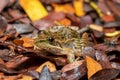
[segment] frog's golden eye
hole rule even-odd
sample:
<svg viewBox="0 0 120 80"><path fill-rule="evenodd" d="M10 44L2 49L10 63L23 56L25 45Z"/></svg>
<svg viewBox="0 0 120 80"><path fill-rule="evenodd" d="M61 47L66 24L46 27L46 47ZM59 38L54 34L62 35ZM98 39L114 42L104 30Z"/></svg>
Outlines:
<svg viewBox="0 0 120 80"><path fill-rule="evenodd" d="M53 37L49 37L48 39L51 43L52 41L53 43L54 39Z"/></svg>

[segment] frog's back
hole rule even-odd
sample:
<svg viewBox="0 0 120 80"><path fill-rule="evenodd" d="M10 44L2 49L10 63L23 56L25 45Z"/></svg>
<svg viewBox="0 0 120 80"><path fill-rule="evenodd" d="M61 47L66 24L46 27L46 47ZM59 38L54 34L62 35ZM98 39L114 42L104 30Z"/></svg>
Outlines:
<svg viewBox="0 0 120 80"><path fill-rule="evenodd" d="M69 27L65 26L55 26L51 27L43 31L39 34L39 37L43 38L44 35L44 38L51 37L53 37L57 39L62 39L63 40L71 38L79 38L79 33L77 32L77 28L76 30L71 28L69 25Z"/></svg>

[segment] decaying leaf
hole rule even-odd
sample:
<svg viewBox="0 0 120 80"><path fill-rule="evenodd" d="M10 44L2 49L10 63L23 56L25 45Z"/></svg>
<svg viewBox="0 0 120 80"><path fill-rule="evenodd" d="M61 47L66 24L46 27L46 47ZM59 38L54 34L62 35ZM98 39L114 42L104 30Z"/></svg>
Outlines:
<svg viewBox="0 0 120 80"><path fill-rule="evenodd" d="M41 71L45 65L49 68L50 72L56 71L56 68L54 64L49 61L46 62L41 65L39 65L41 66L37 68L36 71L41 72Z"/></svg>
<svg viewBox="0 0 120 80"><path fill-rule="evenodd" d="M86 56L86 60L88 72L88 78L89 80L91 76L98 71L102 69L101 65L96 61L90 57L88 56Z"/></svg>
<svg viewBox="0 0 120 80"><path fill-rule="evenodd" d="M97 72L92 76L91 76L89 80L112 80L113 79L119 74L120 70L113 68L109 68L107 69L103 69Z"/></svg>

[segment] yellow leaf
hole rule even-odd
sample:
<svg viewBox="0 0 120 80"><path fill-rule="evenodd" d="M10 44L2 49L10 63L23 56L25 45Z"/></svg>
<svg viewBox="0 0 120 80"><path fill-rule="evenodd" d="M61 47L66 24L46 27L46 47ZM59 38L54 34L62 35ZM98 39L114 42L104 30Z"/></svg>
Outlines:
<svg viewBox="0 0 120 80"><path fill-rule="evenodd" d="M91 23L89 27L94 30L101 32L103 32L103 27L98 25L92 24Z"/></svg>
<svg viewBox="0 0 120 80"><path fill-rule="evenodd" d="M75 10L75 14L80 17L85 15L85 13L83 9L83 0L74 0L73 3Z"/></svg>
<svg viewBox="0 0 120 80"><path fill-rule="evenodd" d="M96 4L97 3L91 2L90 1L90 5L95 9L101 19L103 16L103 14Z"/></svg>
<svg viewBox="0 0 120 80"><path fill-rule="evenodd" d="M101 65L96 61L90 57L88 56L86 56L87 67L88 71L88 79L95 73L100 70L102 69Z"/></svg>
<svg viewBox="0 0 120 80"><path fill-rule="evenodd" d="M120 31L116 31L112 33L105 33L105 36L110 37L116 36L120 34Z"/></svg>
<svg viewBox="0 0 120 80"><path fill-rule="evenodd" d="M42 4L39 0L19 0L20 2L20 4L25 11L32 21L38 20L48 15L48 13Z"/></svg>
<svg viewBox="0 0 120 80"><path fill-rule="evenodd" d="M56 68L54 64L49 61L46 62L41 65L41 66L36 69L36 71L41 72L41 71L45 65L49 68L50 72L56 71Z"/></svg>
<svg viewBox="0 0 120 80"><path fill-rule="evenodd" d="M73 7L69 4L64 4L60 5L59 3L59 5L54 3L52 3L52 5L54 8L55 12L61 12L68 13L72 13L73 14L75 12Z"/></svg>
<svg viewBox="0 0 120 80"><path fill-rule="evenodd" d="M20 79L17 80L32 80L34 79L30 76L25 75Z"/></svg>

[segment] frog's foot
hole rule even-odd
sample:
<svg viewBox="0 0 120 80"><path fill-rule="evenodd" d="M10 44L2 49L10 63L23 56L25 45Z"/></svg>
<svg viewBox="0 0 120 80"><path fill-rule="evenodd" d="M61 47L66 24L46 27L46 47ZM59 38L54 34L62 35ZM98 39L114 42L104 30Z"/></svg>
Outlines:
<svg viewBox="0 0 120 80"><path fill-rule="evenodd" d="M74 60L77 61L81 58L79 57L78 57Z"/></svg>

